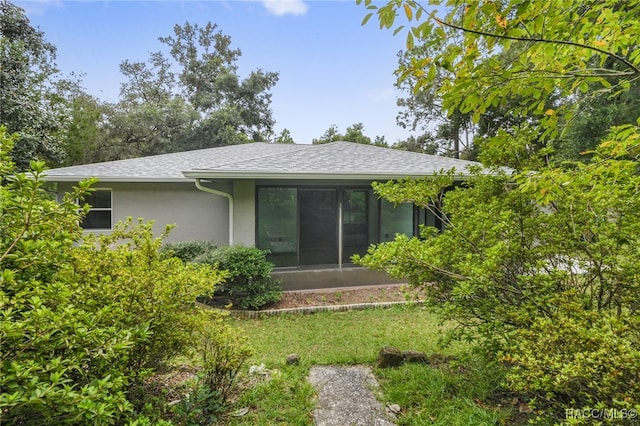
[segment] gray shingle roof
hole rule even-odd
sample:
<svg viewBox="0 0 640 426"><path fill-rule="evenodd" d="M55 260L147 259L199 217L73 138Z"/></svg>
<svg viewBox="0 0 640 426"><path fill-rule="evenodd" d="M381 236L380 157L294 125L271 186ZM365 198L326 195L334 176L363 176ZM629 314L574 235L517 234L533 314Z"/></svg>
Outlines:
<svg viewBox="0 0 640 426"><path fill-rule="evenodd" d="M428 176L440 170L455 168L459 174L464 174L466 167L475 163L462 160L347 142L334 142L328 144L312 145L253 143L154 156L53 169L47 172L47 181L72 181L95 176L102 181L183 181L189 178L241 179L245 178L298 179L374 179Z"/></svg>

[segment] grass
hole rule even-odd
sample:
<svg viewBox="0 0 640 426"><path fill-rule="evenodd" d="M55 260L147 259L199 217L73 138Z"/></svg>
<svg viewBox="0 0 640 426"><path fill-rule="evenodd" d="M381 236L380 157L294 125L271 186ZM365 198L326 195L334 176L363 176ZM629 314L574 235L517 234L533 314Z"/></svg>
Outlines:
<svg viewBox="0 0 640 426"><path fill-rule="evenodd" d="M252 376L233 406L233 410L248 408L249 412L242 416L227 418L227 425L311 425L314 405L314 388L306 381L311 365L336 365L367 364L374 366L379 350L387 344L402 350L418 350L428 354L437 353L459 356L459 366L438 368L422 364L405 365L391 369L375 369L386 403L399 404L403 411L398 420L398 424L405 425L439 424L444 425L485 425L502 423L510 415L509 410L496 410L482 404L497 388L500 379L495 370L474 358L465 357L472 347L460 344L443 351L437 347L442 331L434 314L418 306L399 306L394 308L341 312L322 312L306 315L287 315L248 319L232 319L233 324L246 332L255 352L248 365L264 365L269 371L269 376ZM299 365L286 365L286 356L296 352L300 357Z"/></svg>

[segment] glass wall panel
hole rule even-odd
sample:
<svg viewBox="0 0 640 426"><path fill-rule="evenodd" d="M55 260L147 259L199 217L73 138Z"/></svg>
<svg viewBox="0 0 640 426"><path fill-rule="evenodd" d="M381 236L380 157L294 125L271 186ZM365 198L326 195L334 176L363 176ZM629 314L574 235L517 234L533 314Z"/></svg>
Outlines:
<svg viewBox="0 0 640 426"><path fill-rule="evenodd" d="M297 241L298 224L297 217L297 188L274 188L262 187L258 189L257 212L257 247L272 252L266 257L277 266L296 266L298 262Z"/></svg>
<svg viewBox="0 0 640 426"><path fill-rule="evenodd" d="M435 214L431 210L423 209L419 209L419 224L425 225L430 227L434 227L441 231L445 230L444 229L441 216L439 216L443 213L438 213L439 211L432 206L431 208L437 213Z"/></svg>
<svg viewBox="0 0 640 426"><path fill-rule="evenodd" d="M382 198L380 208L380 242L393 241L397 233L401 233L412 237L414 228L413 223L413 204L407 203L395 205Z"/></svg>
<svg viewBox="0 0 640 426"><path fill-rule="evenodd" d="M299 265L338 264L337 188L326 189L322 188L300 188L299 193L299 218L300 222L299 233Z"/></svg>
<svg viewBox="0 0 640 426"><path fill-rule="evenodd" d="M343 192L342 222L343 224L343 242L342 263L350 263L352 254L358 254L363 255L367 250L370 243L369 220L370 219L369 208L370 191L366 190L346 189Z"/></svg>
<svg viewBox="0 0 640 426"><path fill-rule="evenodd" d="M354 254L364 255L370 244L394 240L396 233L401 233L412 236L418 223L430 225L439 225L431 213L416 210L414 219L414 206L409 203L395 206L387 201L377 199L370 188L312 187L257 187L257 212L256 243L258 248L269 250L268 259L278 267L295 266L328 265L349 264ZM339 232L342 232L342 259L339 259ZM340 207L342 212L342 230L338 225Z"/></svg>

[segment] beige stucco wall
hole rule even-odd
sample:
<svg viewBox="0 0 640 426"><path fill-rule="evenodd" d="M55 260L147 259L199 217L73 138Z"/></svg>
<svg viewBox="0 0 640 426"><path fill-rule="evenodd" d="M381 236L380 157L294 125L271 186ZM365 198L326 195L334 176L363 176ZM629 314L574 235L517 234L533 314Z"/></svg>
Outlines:
<svg viewBox="0 0 640 426"><path fill-rule="evenodd" d="M203 192L197 189L193 182L177 183L115 183L101 182L93 186L97 189L112 189L112 203L114 223L130 216L136 219L155 220L154 232L158 234L163 231L167 224L176 224L167 241L205 240L211 241L218 245L227 245L229 241L228 208L228 201L223 197ZM72 184L64 184L58 186L59 194L69 191ZM232 189L229 185L211 186L217 189L228 192Z"/></svg>
<svg viewBox="0 0 640 426"><path fill-rule="evenodd" d="M251 180L235 181L233 186L234 206L234 243L249 246L255 246L255 210L255 181Z"/></svg>

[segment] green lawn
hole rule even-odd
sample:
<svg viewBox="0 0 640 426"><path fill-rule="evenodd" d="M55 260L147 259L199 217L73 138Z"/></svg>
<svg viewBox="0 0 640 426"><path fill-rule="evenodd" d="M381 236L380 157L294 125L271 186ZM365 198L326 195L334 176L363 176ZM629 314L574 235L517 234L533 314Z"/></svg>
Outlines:
<svg viewBox="0 0 640 426"><path fill-rule="evenodd" d="M231 319L232 323L246 332L255 352L248 365L264 365L270 372L268 376L250 376L233 409L249 408L249 412L242 416L228 418L227 425L312 425L313 389L306 380L310 366L333 364L366 364L374 366L379 350L387 344L402 350L414 349L430 354L437 353L460 356L460 361L450 367L435 368L427 365L408 365L391 369L373 369L383 389L385 402L399 404L404 410L397 423L411 425L437 424L444 425L479 425L498 424L505 421L510 411L482 407L482 401L494 392L500 377L484 364L466 356L470 351L470 346L459 344L444 350L439 349L437 344L442 331L434 314L419 306L401 306L388 309L375 309L345 312L326 312L304 315L287 315L250 319ZM286 355L297 353L301 360L298 366L286 366Z"/></svg>

